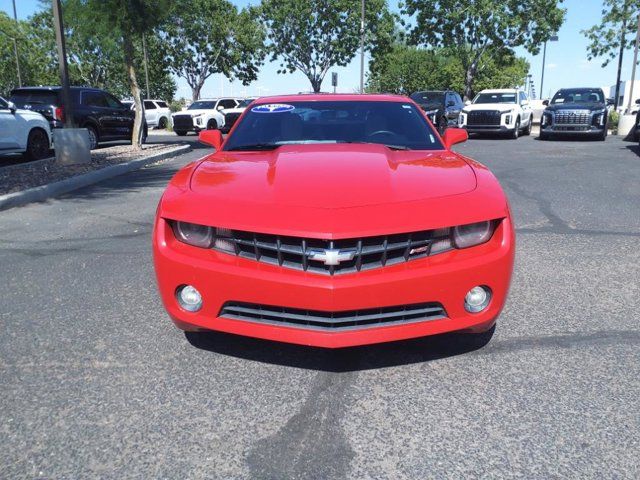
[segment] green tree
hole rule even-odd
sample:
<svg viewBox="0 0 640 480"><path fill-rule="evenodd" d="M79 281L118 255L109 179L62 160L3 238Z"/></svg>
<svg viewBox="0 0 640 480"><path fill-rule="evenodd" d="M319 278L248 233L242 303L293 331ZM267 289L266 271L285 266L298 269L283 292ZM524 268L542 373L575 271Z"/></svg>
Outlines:
<svg viewBox="0 0 640 480"><path fill-rule="evenodd" d="M309 80L314 92L320 92L322 82L329 69L334 66L345 66L356 56L360 43L360 29L361 17L360 2L352 0L264 0L262 4L262 19L267 28L268 48L272 61L280 59L281 63L279 73L292 73L297 70L303 73ZM365 15L365 46L368 51L377 56L390 47L393 38L394 18L388 9L386 0L367 0Z"/></svg>
<svg viewBox="0 0 640 480"><path fill-rule="evenodd" d="M390 52L383 56L374 58L371 63L368 84L368 91L394 93L407 95L420 90L440 90L449 89L462 92L465 86L465 70L458 49L427 49L396 43ZM474 90L470 91L470 97L474 96L476 92L485 88L511 88L520 85L529 69L529 63L524 59L507 54L498 55L490 51L484 63L477 72L474 84Z"/></svg>
<svg viewBox="0 0 640 480"><path fill-rule="evenodd" d="M254 8L239 10L228 0L178 0L173 3L168 19L162 28L162 37L167 46L167 53L170 59L170 68L176 75L185 79L191 88L193 101L199 99L202 87L207 79L215 73L221 73L230 79L239 78L245 86L257 78L258 70L264 58L264 30L256 20L257 14Z"/></svg>
<svg viewBox="0 0 640 480"><path fill-rule="evenodd" d="M587 30L581 31L590 42L587 48L588 59L592 60L598 57L604 57L603 67L607 66L612 60L618 57L618 65L616 85L615 105L617 109L619 98L619 89L624 51L635 46L635 38L637 26L636 21L640 12L640 2L636 0L604 0L601 22Z"/></svg>
<svg viewBox="0 0 640 480"><path fill-rule="evenodd" d="M143 121L142 113L141 92L137 77L135 41L143 35L152 33L154 28L163 21L164 16L168 10L169 4L168 0L78 0L93 13L93 26L95 33L105 35L109 32L115 35L122 48L125 69L129 83L131 95L135 103L135 111L136 111L132 136L132 144L139 149L141 144Z"/></svg>
<svg viewBox="0 0 640 480"><path fill-rule="evenodd" d="M466 98L471 98L474 89L473 85L477 74L490 56L491 52L502 55L512 51L516 47L521 46L534 55L538 52L541 44L549 38L562 25L566 11L558 6L564 0L405 0L402 12L416 20L410 31L410 38L415 44L436 47L454 48L458 50L460 60L465 71L465 81L464 94Z"/></svg>

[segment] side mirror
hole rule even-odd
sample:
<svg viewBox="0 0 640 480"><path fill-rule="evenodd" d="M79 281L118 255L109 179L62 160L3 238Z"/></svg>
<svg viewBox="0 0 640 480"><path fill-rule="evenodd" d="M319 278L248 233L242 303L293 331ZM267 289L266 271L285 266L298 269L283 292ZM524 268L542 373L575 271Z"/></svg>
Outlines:
<svg viewBox="0 0 640 480"><path fill-rule="evenodd" d="M218 105L217 107L217 111L220 111L224 109L225 107L221 105Z"/></svg>
<svg viewBox="0 0 640 480"><path fill-rule="evenodd" d="M635 104L640 105L640 98L635 100Z"/></svg>
<svg viewBox="0 0 640 480"><path fill-rule="evenodd" d="M609 106L615 105L615 103L614 99L607 99L606 101L606 105Z"/></svg>
<svg viewBox="0 0 640 480"><path fill-rule="evenodd" d="M10 110L12 114L16 112L17 108L15 104L13 102L9 101L8 100L7 105L8 109Z"/></svg>
<svg viewBox="0 0 640 480"><path fill-rule="evenodd" d="M467 106L471 105L471 101L470 100L466 100L464 103L465 106Z"/></svg>
<svg viewBox="0 0 640 480"><path fill-rule="evenodd" d="M449 149L455 144L462 143L468 140L468 133L466 129L458 128L447 128L444 133L443 137L442 137L446 148Z"/></svg>
<svg viewBox="0 0 640 480"><path fill-rule="evenodd" d="M223 138L221 132L218 130L204 130L199 133L199 141L204 144L209 145L214 147L217 152L221 149L223 142Z"/></svg>
<svg viewBox="0 0 640 480"><path fill-rule="evenodd" d="M545 106L548 106L549 105L549 101L550 100L547 99L543 100L542 104Z"/></svg>

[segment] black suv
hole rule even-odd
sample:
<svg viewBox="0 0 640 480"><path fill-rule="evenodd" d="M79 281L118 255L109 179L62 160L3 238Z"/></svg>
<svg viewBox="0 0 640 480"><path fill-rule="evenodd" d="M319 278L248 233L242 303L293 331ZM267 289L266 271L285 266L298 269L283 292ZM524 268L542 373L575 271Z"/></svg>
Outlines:
<svg viewBox="0 0 640 480"><path fill-rule="evenodd" d="M445 129L450 126L457 126L459 115L464 105L459 94L453 91L420 91L412 94L410 98L418 104L425 112L432 122L438 129L441 135Z"/></svg>
<svg viewBox="0 0 640 480"><path fill-rule="evenodd" d="M598 88L572 88L559 90L553 97L551 101L546 100L542 103L546 106L541 118L539 140L545 140L558 135L582 136L596 138L603 141L607 138L608 107L612 102L606 99L602 89Z"/></svg>
<svg viewBox="0 0 640 480"><path fill-rule="evenodd" d="M73 123L78 127L88 129L91 149L95 148L101 142L131 139L135 112L112 95L102 90L88 87L70 87L70 94L73 105ZM42 114L49 122L52 129L63 127L65 109L62 100L62 88L58 86L49 87L24 87L14 89L11 93L10 100L20 108L35 111ZM143 142L147 135L147 127L145 122L143 137Z"/></svg>

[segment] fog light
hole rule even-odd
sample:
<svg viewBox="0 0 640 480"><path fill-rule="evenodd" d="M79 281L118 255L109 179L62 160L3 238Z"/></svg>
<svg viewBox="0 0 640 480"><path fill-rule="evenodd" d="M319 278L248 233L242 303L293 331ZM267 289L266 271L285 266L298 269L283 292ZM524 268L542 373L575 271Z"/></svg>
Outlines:
<svg viewBox="0 0 640 480"><path fill-rule="evenodd" d="M176 297L180 306L185 310L191 312L195 312L199 310L202 306L202 299L201 295L197 289L189 285L185 285L178 288L176 292Z"/></svg>
<svg viewBox="0 0 640 480"><path fill-rule="evenodd" d="M491 299L491 291L488 287L482 286L477 286L473 288L466 294L464 306L467 311L473 313L477 313L485 309L488 305Z"/></svg>

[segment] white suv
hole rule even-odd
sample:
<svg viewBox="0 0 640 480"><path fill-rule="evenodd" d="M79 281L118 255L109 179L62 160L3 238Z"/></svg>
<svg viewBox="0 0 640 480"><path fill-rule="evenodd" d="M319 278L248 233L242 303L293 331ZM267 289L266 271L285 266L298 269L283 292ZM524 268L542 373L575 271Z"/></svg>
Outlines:
<svg viewBox="0 0 640 480"><path fill-rule="evenodd" d="M172 114L173 128L175 133L180 136L186 135L187 131L193 131L197 132L208 129L223 129L225 125L225 118L221 111L225 109L235 108L240 103L239 99L227 97L225 98L201 99L194 102L185 110Z"/></svg>
<svg viewBox="0 0 640 480"><path fill-rule="evenodd" d="M167 102L160 100L144 100L144 105L145 119L148 126L152 128L166 129L169 124L169 120L171 117L171 112ZM128 106L133 110L135 109L135 105L133 101L129 100L125 100L120 103Z"/></svg>
<svg viewBox="0 0 640 480"><path fill-rule="evenodd" d="M0 96L0 154L17 153L25 153L29 159L35 160L45 158L49 155L52 137L48 121L39 113L27 110L17 109L15 105Z"/></svg>
<svg viewBox="0 0 640 480"><path fill-rule="evenodd" d="M459 119L459 127L464 128L470 133L506 133L512 138L517 139L521 133L525 135L530 134L533 121L533 112L528 97L524 91L517 89L496 89L494 90L484 90L479 93L470 104L466 105L461 112Z"/></svg>

